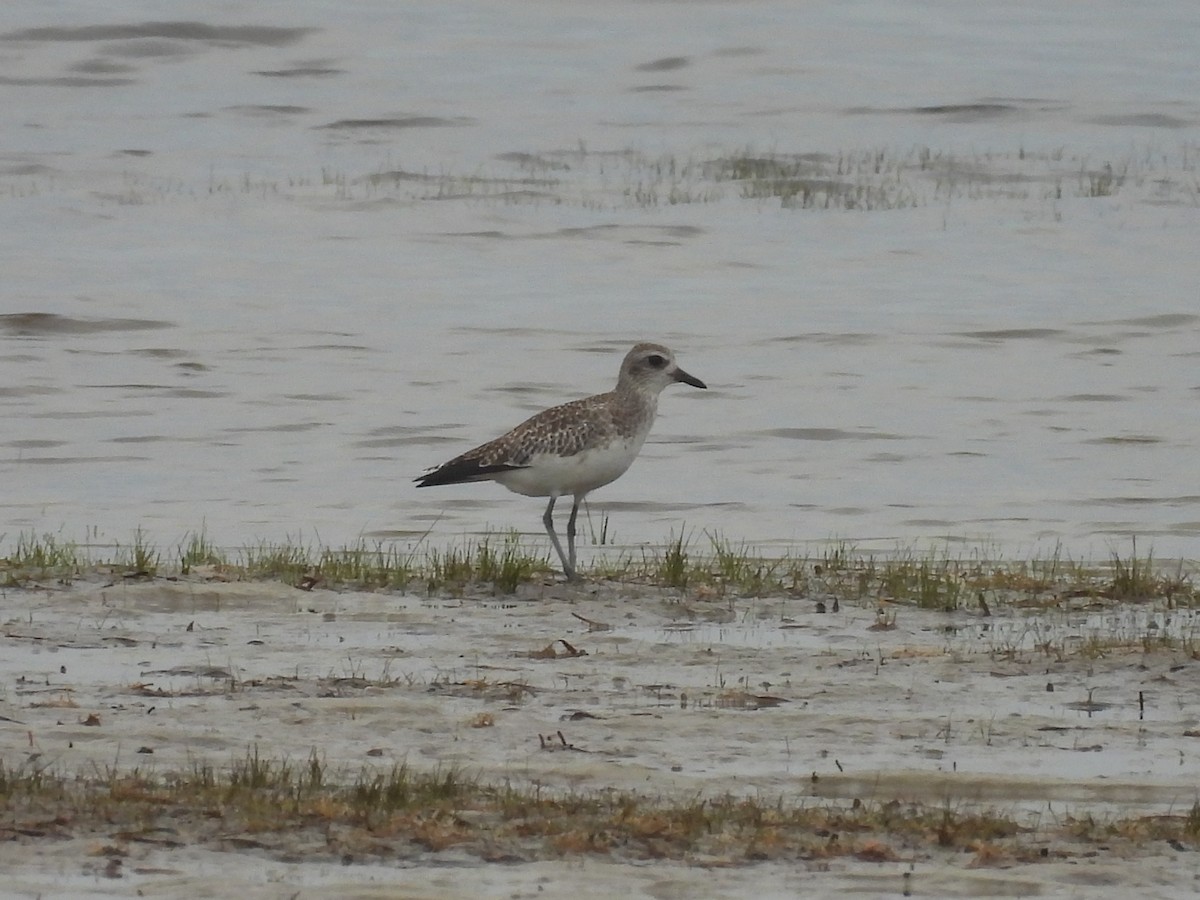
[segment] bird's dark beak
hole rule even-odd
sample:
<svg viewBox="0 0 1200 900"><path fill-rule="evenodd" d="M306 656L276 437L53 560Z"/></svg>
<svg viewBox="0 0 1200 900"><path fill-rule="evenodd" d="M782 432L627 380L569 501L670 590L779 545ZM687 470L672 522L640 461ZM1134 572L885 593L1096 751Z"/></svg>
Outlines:
<svg viewBox="0 0 1200 900"><path fill-rule="evenodd" d="M681 369L677 368L672 375L677 382L682 382L697 388L706 389L708 385Z"/></svg>

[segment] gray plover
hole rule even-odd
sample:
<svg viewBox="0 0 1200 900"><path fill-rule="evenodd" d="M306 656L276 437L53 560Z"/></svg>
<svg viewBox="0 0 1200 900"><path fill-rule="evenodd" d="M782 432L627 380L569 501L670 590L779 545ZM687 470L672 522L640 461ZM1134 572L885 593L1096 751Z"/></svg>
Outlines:
<svg viewBox="0 0 1200 900"><path fill-rule="evenodd" d="M707 385L678 367L671 349L655 343L638 343L628 352L622 363L615 390L556 406L538 413L503 436L468 451L414 480L421 487L493 480L521 495L550 498L542 520L569 580L577 580L575 543L577 511L586 494L615 480L627 470L640 451L654 421L660 392L671 383L681 382L702 389ZM556 499L569 494L574 499L567 527L568 553L564 553L554 528L553 515Z"/></svg>

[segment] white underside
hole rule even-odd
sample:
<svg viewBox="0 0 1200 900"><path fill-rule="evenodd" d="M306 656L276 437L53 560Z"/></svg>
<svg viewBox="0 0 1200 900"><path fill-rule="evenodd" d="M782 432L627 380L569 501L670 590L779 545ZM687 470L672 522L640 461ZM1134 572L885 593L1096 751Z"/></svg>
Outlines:
<svg viewBox="0 0 1200 900"><path fill-rule="evenodd" d="M548 454L535 456L528 467L498 474L494 479L511 491L528 496L581 496L616 479L627 470L641 449L645 436L636 436L631 440L589 450L570 456Z"/></svg>

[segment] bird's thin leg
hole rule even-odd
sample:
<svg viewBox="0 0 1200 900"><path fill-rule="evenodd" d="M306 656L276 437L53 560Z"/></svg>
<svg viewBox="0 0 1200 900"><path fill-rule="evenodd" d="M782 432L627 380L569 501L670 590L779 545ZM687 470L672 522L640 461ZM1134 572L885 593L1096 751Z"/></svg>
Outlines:
<svg viewBox="0 0 1200 900"><path fill-rule="evenodd" d="M572 570L575 570L576 556L575 542L576 532L576 519L580 504L581 498L577 495L574 500L567 526L568 548L570 562Z"/></svg>
<svg viewBox="0 0 1200 900"><path fill-rule="evenodd" d="M573 561L569 562L567 557L564 553L554 528L553 517L553 512L557 497L551 496L543 518L543 523L563 566L564 573L568 580L576 580L576 575L574 569Z"/></svg>

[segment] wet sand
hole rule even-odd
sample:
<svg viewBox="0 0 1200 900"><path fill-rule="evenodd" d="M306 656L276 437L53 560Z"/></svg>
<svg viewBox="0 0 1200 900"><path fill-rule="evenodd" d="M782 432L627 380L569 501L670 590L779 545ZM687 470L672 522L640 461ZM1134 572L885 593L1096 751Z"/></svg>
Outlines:
<svg viewBox="0 0 1200 900"><path fill-rule="evenodd" d="M530 585L513 597L425 597L413 594L307 591L276 583L112 578L5 591L0 657L0 755L9 771L46 770L59 775L133 769L166 774L204 764L223 768L251 753L300 763L315 751L334 774L404 763L420 771L455 765L483 780L564 792L630 791L653 797L739 796L817 804L910 802L999 812L1024 826L1020 853L894 845L883 862L855 857L750 863L716 857L650 861L613 855L517 855L489 864L467 846L432 853L416 847L346 862L298 832L245 840L182 824L171 842L127 840L113 823L70 821L23 832L7 820L0 860L11 894L276 897L293 896L513 897L570 892L576 896L717 897L860 894L931 896L1187 896L1196 888L1196 851L1164 841L1069 837L1063 823L1092 816L1099 823L1139 816L1186 815L1198 798L1200 701L1193 688L1200 664L1185 651L1197 621L1191 613L1134 606L1094 608L1064 598L1048 609L947 613L867 606L820 613L812 597L721 598L609 583Z"/></svg>

